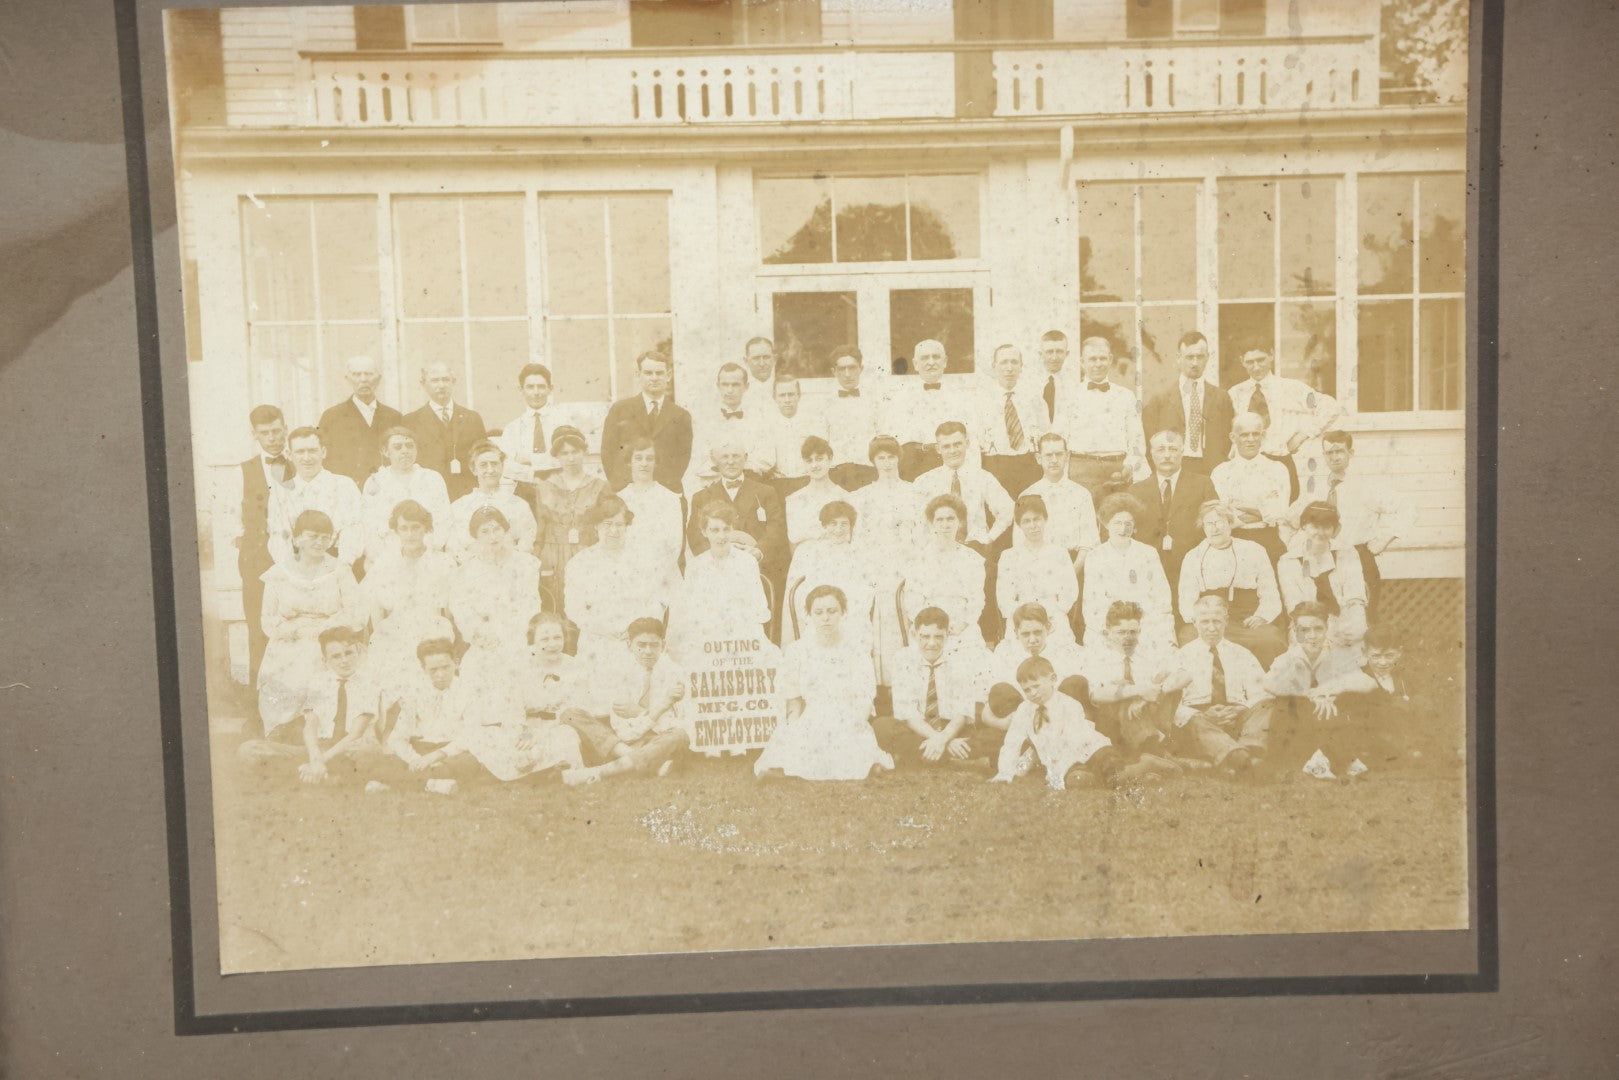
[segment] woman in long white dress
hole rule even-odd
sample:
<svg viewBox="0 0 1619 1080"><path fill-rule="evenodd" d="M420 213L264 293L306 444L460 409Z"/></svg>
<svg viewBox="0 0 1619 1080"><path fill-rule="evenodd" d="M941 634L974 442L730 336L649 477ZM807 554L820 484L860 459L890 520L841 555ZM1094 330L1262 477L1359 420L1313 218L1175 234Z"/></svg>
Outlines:
<svg viewBox="0 0 1619 1080"><path fill-rule="evenodd" d="M306 687L323 666L318 637L328 626L345 625L357 631L364 628L365 614L357 583L345 563L327 553L335 538L332 519L321 511L307 510L298 515L292 530L292 560L273 564L261 577L265 587L260 625L269 640L259 670L257 690L259 712L265 736L292 719L304 701Z"/></svg>
<svg viewBox="0 0 1619 1080"><path fill-rule="evenodd" d="M1039 604L1051 619L1050 637L1054 643L1073 642L1073 634L1068 616L1079 599L1079 583L1073 560L1067 549L1047 539L1048 507L1040 495L1024 495L1017 500L1013 517L1021 543L1011 546L1001 554L997 570L996 599L1003 618L1007 621L1008 637L1012 637L1011 616L1023 603Z"/></svg>
<svg viewBox="0 0 1619 1080"><path fill-rule="evenodd" d="M985 644L979 624L985 602L986 568L984 558L963 542L966 509L962 500L951 494L942 494L931 499L925 508L925 521L929 531L926 541L915 551L904 573L903 603L907 625L914 625L915 616L926 607L939 607L950 617L950 650L961 646L983 651Z"/></svg>
<svg viewBox="0 0 1619 1080"><path fill-rule="evenodd" d="M875 596L875 617L877 674L880 685L890 685L889 668L903 641L895 600L897 590L903 579L907 563L915 556L922 519L922 504L912 485L900 477L901 446L896 439L882 435L871 441L868 457L876 473L876 479L852 493L849 500L859 515L862 557L869 572Z"/></svg>
<svg viewBox="0 0 1619 1080"><path fill-rule="evenodd" d="M809 482L785 499L785 512L789 543L794 547L820 534L820 512L829 502L846 500L850 494L829 478L833 457L832 447L825 439L812 435L803 440L801 452Z"/></svg>
<svg viewBox="0 0 1619 1080"><path fill-rule="evenodd" d="M578 629L577 658L591 668L600 668L608 659L617 660L627 648L626 630L633 621L646 616L661 621L677 581L672 577L673 563L658 559L649 566L645 548L631 548L626 535L636 517L617 495L608 494L600 500L585 519L599 537L596 543L576 554L570 564L570 585L565 597L565 615Z"/></svg>
<svg viewBox="0 0 1619 1080"><path fill-rule="evenodd" d="M643 436L632 441L627 450L629 482L616 493L632 514L625 538L626 545L637 553L638 560L654 574L678 577L678 564L684 547L685 523L682 497L656 480L657 449L653 441Z"/></svg>
<svg viewBox="0 0 1619 1080"><path fill-rule="evenodd" d="M404 500L395 507L388 524L397 538L370 568L361 587L371 617L370 662L385 693L401 693L419 679L417 647L424 639L454 637L447 614L454 561L446 552L431 550L425 542L435 523L430 511L413 500Z"/></svg>
<svg viewBox="0 0 1619 1080"><path fill-rule="evenodd" d="M784 646L809 632L808 596L818 585L835 585L845 594L848 609L843 631L850 639L871 648L874 637L873 619L876 593L873 583L873 570L864 547L854 540L859 512L846 500L833 500L820 509L820 535L805 541L794 552L787 578L787 595L792 607L788 617L783 619L782 638Z"/></svg>
<svg viewBox="0 0 1619 1080"><path fill-rule="evenodd" d="M813 588L807 601L813 633L787 647L778 675L787 714L754 764L757 777L791 776L809 780L864 780L876 769L893 770L893 758L882 750L870 723L876 684L868 652L845 636L842 629L847 600L836 586L824 585Z"/></svg>
<svg viewBox="0 0 1619 1080"><path fill-rule="evenodd" d="M527 660L527 629L530 621L540 610L539 582L540 562L533 555L515 550L509 540L509 522L500 511L490 506L474 512L468 528L475 541L471 554L453 575L450 610L461 636L470 644L461 661L461 680L491 708L511 709L514 686Z"/></svg>
<svg viewBox="0 0 1619 1080"><path fill-rule="evenodd" d="M1141 506L1130 494L1115 493L1101 500L1098 516L1108 538L1086 557L1082 607L1086 628L1084 646L1100 646L1105 634L1107 610L1116 601L1132 601L1140 606L1143 613L1141 628L1143 646L1175 649L1176 643L1170 588L1158 550L1133 538Z"/></svg>
<svg viewBox="0 0 1619 1080"><path fill-rule="evenodd" d="M383 454L387 463L369 476L362 486L362 519L364 523L366 572L375 561L392 549L397 538L391 529L392 510L402 501L412 500L423 506L433 517L435 527L426 538L426 545L433 550L443 550L450 519L450 505L444 480L439 474L418 464L416 436L408 427L396 426L383 433Z"/></svg>

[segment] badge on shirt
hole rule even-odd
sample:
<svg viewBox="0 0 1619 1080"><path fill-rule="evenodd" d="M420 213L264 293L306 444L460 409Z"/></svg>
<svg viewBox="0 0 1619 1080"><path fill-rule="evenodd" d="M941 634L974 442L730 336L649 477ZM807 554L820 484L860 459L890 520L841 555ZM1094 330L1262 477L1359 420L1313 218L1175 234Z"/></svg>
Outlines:
<svg viewBox="0 0 1619 1080"><path fill-rule="evenodd" d="M756 508L756 518L760 523L764 523L766 520L766 513L763 507L760 506Z"/></svg>
<svg viewBox="0 0 1619 1080"><path fill-rule="evenodd" d="M460 475L462 471L461 461L458 459L451 459L449 470L452 475Z"/></svg>
<svg viewBox="0 0 1619 1080"><path fill-rule="evenodd" d="M1162 551L1169 552L1173 550L1173 538L1169 535L1166 534L1162 539L1161 543Z"/></svg>
<svg viewBox="0 0 1619 1080"><path fill-rule="evenodd" d="M1132 586L1138 583L1137 571L1133 569L1129 571L1129 580Z"/></svg>
<svg viewBox="0 0 1619 1080"><path fill-rule="evenodd" d="M580 531L576 528L571 528L568 532L567 540L568 544L576 546L580 544Z"/></svg>
<svg viewBox="0 0 1619 1080"><path fill-rule="evenodd" d="M1313 409L1316 407L1316 401L1315 394L1312 392L1307 393L1306 400L1306 404L1308 408Z"/></svg>

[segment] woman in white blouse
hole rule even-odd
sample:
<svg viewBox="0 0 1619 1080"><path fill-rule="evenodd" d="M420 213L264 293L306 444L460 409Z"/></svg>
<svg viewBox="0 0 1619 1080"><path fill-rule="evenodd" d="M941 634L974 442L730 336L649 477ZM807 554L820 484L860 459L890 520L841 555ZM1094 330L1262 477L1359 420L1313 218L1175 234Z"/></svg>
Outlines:
<svg viewBox="0 0 1619 1080"><path fill-rule="evenodd" d="M1108 537L1086 558L1082 607L1086 628L1084 644L1088 647L1100 645L1105 635L1107 610L1115 601L1130 601L1140 606L1143 613L1141 631L1144 644L1173 649L1176 643L1170 587L1158 553L1152 546L1133 540L1140 505L1131 495L1117 492L1100 501L1098 517Z"/></svg>
<svg viewBox="0 0 1619 1080"><path fill-rule="evenodd" d="M894 599L908 563L916 552L922 519L922 505L912 485L900 477L901 446L895 438L880 435L869 443L868 456L877 478L853 492L848 499L858 513L861 540L860 548L876 597L875 612L878 682L888 686L890 665L901 646L902 632Z"/></svg>
<svg viewBox="0 0 1619 1080"><path fill-rule="evenodd" d="M819 536L821 531L819 518L822 508L830 502L846 500L849 494L829 478L833 457L831 446L825 439L811 435L803 441L801 452L809 482L785 499L785 512L789 543L794 547L806 540Z"/></svg>
<svg viewBox="0 0 1619 1080"><path fill-rule="evenodd" d="M417 647L425 639L454 637L447 613L454 562L446 553L429 549L425 540L435 524L430 512L413 500L405 500L395 507L389 523L397 541L370 568L360 589L368 603L372 627L369 649L370 661L384 691L403 693L421 678Z"/></svg>
<svg viewBox="0 0 1619 1080"><path fill-rule="evenodd" d="M417 464L417 447L415 434L407 427L397 426L388 429L382 436L383 454L387 463L367 478L362 489L362 519L366 533L365 556L369 565L394 545L397 539L389 524L394 507L407 499L420 503L432 516L436 527L427 537L426 546L434 550L443 550L446 542L445 531L450 520L450 505L444 480L438 473Z"/></svg>
<svg viewBox="0 0 1619 1080"><path fill-rule="evenodd" d="M1185 624L1179 633L1182 645L1197 637L1194 610L1199 599L1210 594L1221 596L1227 603L1229 621L1225 637L1251 651L1265 669L1286 647L1286 635L1275 623L1282 611L1280 593L1267 553L1259 543L1234 537L1235 514L1226 504L1210 500L1199 508L1199 519L1206 538L1188 552L1182 562L1177 589L1178 609Z"/></svg>
<svg viewBox="0 0 1619 1080"><path fill-rule="evenodd" d="M509 523L501 512L488 506L474 513L468 527L475 541L470 557L458 567L452 579L450 608L458 630L470 646L461 661L461 677L473 695L491 709L515 710L514 688L527 660L527 631L530 620L540 611L540 562L533 555L515 550L509 539Z"/></svg>
<svg viewBox="0 0 1619 1080"><path fill-rule="evenodd" d="M629 482L616 493L631 513L625 542L637 555L642 564L656 574L678 575L678 563L683 550L685 522L682 497L655 480L657 453L655 442L644 436L631 441L626 452Z"/></svg>
<svg viewBox="0 0 1619 1080"><path fill-rule="evenodd" d="M1042 607L1051 619L1051 639L1058 643L1074 641L1069 616L1079 597L1079 583L1073 560L1067 549L1047 540L1048 508L1040 495L1023 495L1015 503L1013 519L1021 542L1010 547L1001 554L997 570L996 601L1012 637L1010 617L1021 605L1033 603Z"/></svg>
<svg viewBox="0 0 1619 1080"><path fill-rule="evenodd" d="M469 466L475 479L476 488L451 504L449 526L446 532L445 550L458 562L464 561L473 546L473 539L468 528L471 517L478 509L489 506L499 509L511 524L509 539L518 550L533 553L537 532L537 524L531 504L525 499L512 492L500 489L506 458L504 451L494 441L484 440L474 445L469 452Z"/></svg>
<svg viewBox="0 0 1619 1080"><path fill-rule="evenodd" d="M1283 602L1289 612L1300 602L1315 601L1325 606L1329 614L1328 633L1334 644L1359 647L1366 630L1367 590L1358 551L1339 541L1340 517L1336 508L1326 503L1311 503L1300 513L1300 530L1278 563L1277 574Z"/></svg>
<svg viewBox="0 0 1619 1080"><path fill-rule="evenodd" d="M627 535L635 516L617 495L605 495L587 514L586 521L599 538L596 543L575 555L569 565L569 587L565 596L566 617L578 628L577 658L590 669L603 668L627 649L626 630L634 619L646 617L661 621L674 586L672 561L648 566L641 551L628 546Z"/></svg>
<svg viewBox="0 0 1619 1080"><path fill-rule="evenodd" d="M963 542L967 517L965 504L953 494L935 496L926 506L924 520L929 530L926 541L917 549L905 570L903 600L907 625L914 625L915 616L925 607L939 607L950 617L949 647L967 646L982 650L985 644L979 624L985 604L986 568L984 558Z"/></svg>
<svg viewBox="0 0 1619 1080"><path fill-rule="evenodd" d="M717 500L705 504L699 524L710 547L687 560L683 581L670 608L668 647L671 654L682 663L693 664L701 658L705 640L763 638L770 618L758 563L751 555L734 547L732 536L740 530L740 517L729 501Z"/></svg>
<svg viewBox="0 0 1619 1080"><path fill-rule="evenodd" d="M835 585L845 595L846 609L843 631L846 636L870 648L873 640L873 618L876 594L872 579L872 571L863 548L854 541L859 512L846 500L834 500L821 508L819 515L820 534L798 546L793 555L787 578L787 595L792 607L782 626L782 647L809 633L808 596L820 585Z"/></svg>

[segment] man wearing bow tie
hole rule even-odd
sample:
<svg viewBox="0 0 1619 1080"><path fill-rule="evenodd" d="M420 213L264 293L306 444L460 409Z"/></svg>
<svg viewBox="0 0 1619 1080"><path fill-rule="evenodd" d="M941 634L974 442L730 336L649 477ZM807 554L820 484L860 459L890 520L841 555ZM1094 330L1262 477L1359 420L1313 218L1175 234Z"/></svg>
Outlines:
<svg viewBox="0 0 1619 1080"><path fill-rule="evenodd" d="M657 351L648 351L638 357L635 364L641 392L613 403L604 420L601 447L601 464L611 486L617 491L630 482L629 447L637 438L651 438L656 448L655 480L678 494L692 455L693 427L691 415L671 398L672 364L670 358Z"/></svg>
<svg viewBox="0 0 1619 1080"><path fill-rule="evenodd" d="M967 423L975 411L970 395L944 383L948 360L944 346L938 341L929 339L918 342L913 351L914 376L894 378L887 388L879 418L881 432L897 438L902 446L900 473L903 479L909 481L942 464L934 442L938 425L952 421ZM975 443L969 450L970 464L978 467L981 456Z"/></svg>
<svg viewBox="0 0 1619 1080"><path fill-rule="evenodd" d="M848 345L836 350L832 359L836 390L834 395L826 400L824 414L835 463L830 475L836 484L852 492L876 479L876 472L869 462L869 445L877 433L877 396L875 392L862 390L861 383L864 366L862 354L856 346Z"/></svg>
<svg viewBox="0 0 1619 1080"><path fill-rule="evenodd" d="M273 563L270 547L269 505L271 489L281 487L292 474L292 465L286 456L287 428L281 410L271 405L259 405L250 412L250 424L260 451L241 463L242 481L239 527L236 540L238 569L242 587L242 603L248 631L249 659L249 687L256 685L258 671L268 640L262 628L261 617L264 587L261 577Z"/></svg>
<svg viewBox="0 0 1619 1080"><path fill-rule="evenodd" d="M693 416L694 440L690 467L686 479L687 496L694 495L713 481L717 473L713 470L714 450L722 442L736 443L746 452L746 471L757 479L767 475L776 467L775 455L768 427L771 415L748 409L746 401L749 379L747 369L741 364L731 362L721 365L716 376L717 403L698 408ZM772 403L770 413L777 411Z"/></svg>
<svg viewBox="0 0 1619 1080"><path fill-rule="evenodd" d="M1234 416L1232 402L1226 391L1205 381L1204 376L1210 354L1207 338L1196 330L1181 336L1178 347L1179 376L1174 386L1147 399L1142 416L1143 431L1148 437L1161 430L1175 431L1183 435L1184 467L1189 471L1209 476L1215 466L1227 460L1231 450L1231 427Z"/></svg>
<svg viewBox="0 0 1619 1080"><path fill-rule="evenodd" d="M420 382L428 400L423 406L405 417L405 423L416 435L419 465L438 473L445 482L448 497L452 502L471 491L474 485L467 456L472 447L484 439L485 429L481 415L453 401L457 380L454 370L446 363L436 362L421 369Z"/></svg>
<svg viewBox="0 0 1619 1080"><path fill-rule="evenodd" d="M1067 439L1070 451L1070 477L1089 489L1098 500L1109 492L1122 490L1150 473L1135 392L1108 381L1113 367L1112 347L1105 338L1091 337L1081 343L1081 366L1086 382L1070 397L1055 427Z"/></svg>

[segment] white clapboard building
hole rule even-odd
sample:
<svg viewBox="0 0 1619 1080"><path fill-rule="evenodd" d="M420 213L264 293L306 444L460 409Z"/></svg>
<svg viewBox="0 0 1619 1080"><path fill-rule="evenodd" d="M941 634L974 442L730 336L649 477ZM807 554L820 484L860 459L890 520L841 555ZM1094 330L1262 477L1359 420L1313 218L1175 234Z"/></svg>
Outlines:
<svg viewBox="0 0 1619 1080"><path fill-rule="evenodd" d="M296 426L346 395L342 361L359 352L381 358L383 400L406 411L420 406L419 366L446 358L462 371L461 397L495 426L520 412L514 374L532 358L554 369L558 397L599 418L611 399L633 392L632 358L659 343L673 354L683 401L711 392L714 369L757 334L772 336L811 394L830 392L829 348L857 341L876 388L921 336L944 340L954 378L985 370L995 344L1019 343L1032 373L1042 331L1079 336L1106 335L1148 393L1168 382L1177 336L1201 328L1215 348L1209 376L1227 386L1243 378L1237 349L1255 339L1274 346L1282 374L1306 380L1346 405L1360 468L1386 477L1416 504L1416 526L1383 561L1413 604L1452 606L1465 565L1465 107L1419 103L1385 84L1378 0L780 0L561 0L536 3L172 10L167 14L187 294L194 446L200 475L219 474L251 453L248 409L276 402ZM232 558L216 559L211 580L226 621L240 616Z"/></svg>

